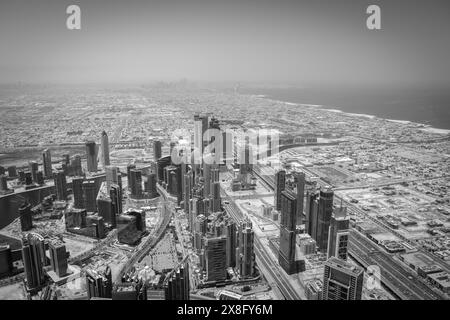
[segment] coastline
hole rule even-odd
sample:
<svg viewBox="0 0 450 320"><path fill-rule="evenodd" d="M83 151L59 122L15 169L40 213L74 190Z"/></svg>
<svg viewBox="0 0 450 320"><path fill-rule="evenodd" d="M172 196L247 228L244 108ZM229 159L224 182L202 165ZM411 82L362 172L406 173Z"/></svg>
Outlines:
<svg viewBox="0 0 450 320"><path fill-rule="evenodd" d="M309 104L289 102L290 101L284 101L271 98L269 96L261 94L255 95L251 94L249 95L258 98L270 100L278 103L282 103L291 106L299 106L303 107L316 108L320 110L324 110L332 112L340 113L351 116L358 117L362 117L372 119L379 119L391 122L407 125L409 124L417 126L417 129L425 132L443 135L450 135L450 129L445 129L433 127L427 124L415 122L408 120L390 119L368 114L346 112L335 107L333 108L322 105Z"/></svg>

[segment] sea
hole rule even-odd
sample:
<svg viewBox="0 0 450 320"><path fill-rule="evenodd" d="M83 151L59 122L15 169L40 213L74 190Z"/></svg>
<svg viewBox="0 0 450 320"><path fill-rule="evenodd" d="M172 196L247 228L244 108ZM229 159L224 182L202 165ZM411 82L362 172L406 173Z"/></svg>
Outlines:
<svg viewBox="0 0 450 320"><path fill-rule="evenodd" d="M370 115L386 119L404 121L408 121L423 124L430 127L440 129L446 129L440 131L446 133L450 128L450 90L438 89L403 88L403 89L388 88L378 89L335 88L331 89L327 88L269 87L248 87L239 89L239 93L260 95L270 99L299 104L314 105L318 107L326 109L339 110L343 112Z"/></svg>

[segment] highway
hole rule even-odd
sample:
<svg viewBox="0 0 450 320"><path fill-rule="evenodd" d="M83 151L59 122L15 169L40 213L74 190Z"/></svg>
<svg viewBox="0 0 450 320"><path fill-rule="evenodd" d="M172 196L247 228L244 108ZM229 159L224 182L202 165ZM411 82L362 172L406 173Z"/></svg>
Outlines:
<svg viewBox="0 0 450 320"><path fill-rule="evenodd" d="M260 239L255 234L255 247L254 245L255 251L256 261L262 272L264 273L264 271L268 272L271 280L274 280L278 288L284 297L288 300L302 300L300 296L292 286L290 283L290 279L288 279L286 274L279 269L278 262L274 262L270 257L266 250L266 247L262 244ZM227 197L229 204L225 204L224 207L225 209L236 222L243 220L243 215L240 209L236 205L231 198Z"/></svg>
<svg viewBox="0 0 450 320"><path fill-rule="evenodd" d="M377 245L360 233L354 229L350 231L349 244L349 254L365 267L372 265L376 265L380 267L381 271L381 282L393 292L402 300L433 300L442 299L443 297L420 281L417 275L412 274L402 267L388 254L379 249Z"/></svg>
<svg viewBox="0 0 450 320"><path fill-rule="evenodd" d="M122 268L117 278L121 279L124 274L129 271L132 266L137 262L141 261L161 238L171 220L174 210L173 206L167 199L167 195L163 192L159 192L163 199L162 211L161 214L162 218L159 223L157 227L153 230L151 235L147 238L146 242L141 245L139 249L134 252L132 256L126 263Z"/></svg>

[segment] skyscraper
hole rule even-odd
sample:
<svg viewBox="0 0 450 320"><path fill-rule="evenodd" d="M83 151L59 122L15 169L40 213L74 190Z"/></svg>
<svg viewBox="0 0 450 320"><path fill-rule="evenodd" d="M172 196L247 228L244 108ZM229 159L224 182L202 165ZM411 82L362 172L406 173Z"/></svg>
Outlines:
<svg viewBox="0 0 450 320"><path fill-rule="evenodd" d="M333 200L334 192L330 189L326 189L324 190L320 190L318 202L317 221L317 229L316 240L319 250L323 252L327 251L328 240L328 236L331 218L333 210Z"/></svg>
<svg viewBox="0 0 450 320"><path fill-rule="evenodd" d="M303 224L303 218L304 200L305 178L305 173L303 172L297 172L294 174L296 186L297 209L297 224L299 225Z"/></svg>
<svg viewBox="0 0 450 320"><path fill-rule="evenodd" d="M323 286L323 300L361 300L364 272L362 268L355 266L335 257L331 257L325 264Z"/></svg>
<svg viewBox="0 0 450 320"><path fill-rule="evenodd" d="M240 224L238 231L238 249L237 253L236 262L241 277L246 278L254 276L255 266L254 241L254 233L252 229L252 223L249 221L245 221Z"/></svg>
<svg viewBox="0 0 450 320"><path fill-rule="evenodd" d="M73 178L72 185L74 203L74 207L77 208L84 208L83 191L83 186L84 178L80 177Z"/></svg>
<svg viewBox="0 0 450 320"><path fill-rule="evenodd" d="M206 271L207 281L222 281L226 279L226 245L227 241L226 237L216 237L214 238L207 238L205 242L205 249Z"/></svg>
<svg viewBox="0 0 450 320"><path fill-rule="evenodd" d="M108 136L106 132L104 131L103 130L101 138L102 158L102 165L104 169L108 166L110 165L109 142Z"/></svg>
<svg viewBox="0 0 450 320"><path fill-rule="evenodd" d="M66 251L66 247L63 242L59 241L54 241L50 242L49 246L50 258L51 265L53 270L54 270L58 277L64 277L67 273L68 265L67 260L68 256L68 252Z"/></svg>
<svg viewBox="0 0 450 320"><path fill-rule="evenodd" d="M110 267L109 266L102 272L96 270L88 269L86 272L86 282L88 300L94 297L105 298L112 298L112 276Z"/></svg>
<svg viewBox="0 0 450 320"><path fill-rule="evenodd" d="M30 161L29 164L29 170L31 173L33 182L37 183L37 177L38 167L38 163L35 161Z"/></svg>
<svg viewBox="0 0 450 320"><path fill-rule="evenodd" d="M226 229L226 236L227 240L226 251L226 267L235 267L236 265L236 246L237 240L236 233L237 231L235 222L231 221L227 224Z"/></svg>
<svg viewBox="0 0 450 320"><path fill-rule="evenodd" d="M51 153L49 149L45 149L42 154L43 166L44 177L48 179L52 178L52 166Z"/></svg>
<svg viewBox="0 0 450 320"><path fill-rule="evenodd" d="M287 274L291 274L296 273L295 253L296 221L296 197L289 191L284 190L281 194L281 213L280 228L279 251L278 260L281 267L285 270Z"/></svg>
<svg viewBox="0 0 450 320"><path fill-rule="evenodd" d="M285 190L286 176L286 171L282 170L279 170L275 175L275 188L274 192L275 198L274 203L276 210L280 211L281 209L281 192Z"/></svg>
<svg viewBox="0 0 450 320"><path fill-rule="evenodd" d="M86 144L87 165L87 168L88 172L97 172L98 168L98 147L94 141L87 141Z"/></svg>
<svg viewBox="0 0 450 320"><path fill-rule="evenodd" d="M110 185L113 184L118 184L119 182L119 178L120 172L118 167L108 165L103 169L105 169L107 186L109 188Z"/></svg>
<svg viewBox="0 0 450 320"><path fill-rule="evenodd" d="M97 208L99 216L103 217L104 222L109 224L111 228L115 228L116 226L116 214L112 211L114 210L112 200L108 197L109 198L103 197L97 197L96 204L97 202Z"/></svg>
<svg viewBox="0 0 450 320"><path fill-rule="evenodd" d="M131 169L130 172L129 179L128 184L129 182L129 187L131 191L131 196L135 198L138 198L142 196L142 171L139 169Z"/></svg>
<svg viewBox="0 0 450 320"><path fill-rule="evenodd" d="M144 177L144 189L150 198L153 198L158 196L157 188L156 186L157 178L155 173L150 173Z"/></svg>
<svg viewBox="0 0 450 320"><path fill-rule="evenodd" d="M156 161L162 157L162 146L161 141L158 140L154 140L153 143L153 151L154 161Z"/></svg>
<svg viewBox="0 0 450 320"><path fill-rule="evenodd" d="M2 174L0 174L0 194L9 190L8 189L7 179L6 175Z"/></svg>
<svg viewBox="0 0 450 320"><path fill-rule="evenodd" d="M31 230L33 226L32 219L32 215L31 204L25 202L18 210L21 227L21 231L23 232Z"/></svg>
<svg viewBox="0 0 450 320"><path fill-rule="evenodd" d="M96 202L97 194L97 190L96 184L94 180L87 180L89 181L84 181L82 185L83 191L84 208L89 212L96 212L97 210Z"/></svg>
<svg viewBox="0 0 450 320"><path fill-rule="evenodd" d="M41 235L33 233L29 233L24 237L22 239L22 259L25 271L27 287L31 290L41 287L45 284L45 276L43 268L46 264L45 247L44 239Z"/></svg>
<svg viewBox="0 0 450 320"><path fill-rule="evenodd" d="M333 256L343 260L347 260L349 231L349 218L346 213L347 213L347 207L341 207L335 209L331 218L327 252L327 258L333 257Z"/></svg>
<svg viewBox="0 0 450 320"><path fill-rule="evenodd" d="M56 191L57 199L60 200L66 200L67 196L67 187L66 176L64 172L59 170L54 175L54 182Z"/></svg>
<svg viewBox="0 0 450 320"><path fill-rule="evenodd" d="M115 216L122 214L122 209L123 211L122 204L122 192L120 186L113 183L110 187L109 193L112 204L112 211Z"/></svg>
<svg viewBox="0 0 450 320"><path fill-rule="evenodd" d="M167 278L164 286L165 300L189 300L190 287L189 284L189 265L186 263L182 263L179 267L175 268L171 273L167 275Z"/></svg>

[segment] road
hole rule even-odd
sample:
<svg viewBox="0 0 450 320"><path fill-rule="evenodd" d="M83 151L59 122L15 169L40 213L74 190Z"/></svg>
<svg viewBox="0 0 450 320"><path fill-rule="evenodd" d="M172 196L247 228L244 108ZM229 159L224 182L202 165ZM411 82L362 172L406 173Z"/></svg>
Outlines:
<svg viewBox="0 0 450 320"><path fill-rule="evenodd" d="M266 246L264 246L258 236L255 235L254 240L255 238L255 251L256 261L261 270L264 274L268 274L268 278L273 281L275 281L277 287L284 297L288 300L302 300L300 296L292 286L290 283L290 278L289 280L283 270L282 272L279 268L278 262L273 260L267 252L266 250ZM231 198L227 197L228 204L224 204L225 209L236 222L243 220L243 215L240 209L236 205Z"/></svg>
<svg viewBox="0 0 450 320"><path fill-rule="evenodd" d="M360 233L354 229L350 231L349 243L349 254L365 267L376 265L380 267L381 271L381 282L393 292L402 300L438 300L443 298L441 295L434 291L421 281L417 275L409 272L403 268L388 254L379 249L377 245Z"/></svg>

